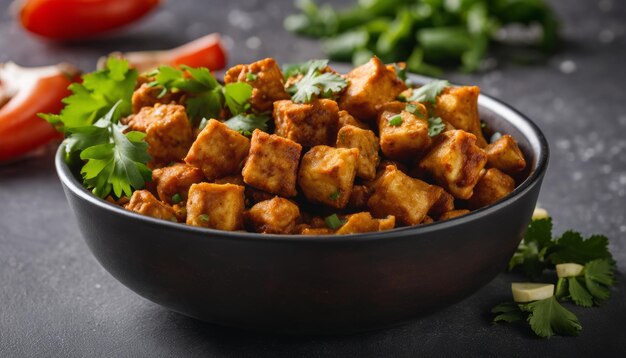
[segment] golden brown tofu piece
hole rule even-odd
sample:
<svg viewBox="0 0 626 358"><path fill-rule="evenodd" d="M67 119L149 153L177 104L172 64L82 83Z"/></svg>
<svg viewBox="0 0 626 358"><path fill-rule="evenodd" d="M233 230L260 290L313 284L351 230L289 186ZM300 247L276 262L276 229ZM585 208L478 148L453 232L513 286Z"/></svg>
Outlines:
<svg viewBox="0 0 626 358"><path fill-rule="evenodd" d="M130 130L145 132L146 134L145 140L148 144L148 152L152 158L151 163L156 164L182 160L185 156L190 147L193 140L193 136L191 126L183 106L172 104L157 104L153 107L143 107L128 123Z"/></svg>
<svg viewBox="0 0 626 358"><path fill-rule="evenodd" d="M182 95L168 92L160 98L159 96L163 88L155 86L149 86L148 83L144 83L132 93L132 110L134 114L138 114L143 107L154 107L157 103L164 104L169 104L178 101Z"/></svg>
<svg viewBox="0 0 626 358"><path fill-rule="evenodd" d="M294 197L297 193L296 188L297 172L302 146L294 141L273 134L271 135L257 129L253 132L249 154L242 172L245 183L261 190L285 197Z"/></svg>
<svg viewBox="0 0 626 358"><path fill-rule="evenodd" d="M515 187L515 183L514 179L496 168L489 168L475 186L473 195L469 200L470 207L475 209L495 203L513 191Z"/></svg>
<svg viewBox="0 0 626 358"><path fill-rule="evenodd" d="M395 218L392 214L383 219L374 219L369 212L361 212L346 216L345 222L335 233L339 235L346 234L350 234L372 232L387 230L392 229L395 225Z"/></svg>
<svg viewBox="0 0 626 358"><path fill-rule="evenodd" d="M480 173L487 161L487 156L485 152L475 144L477 138L472 134L459 129L453 131L445 132L439 135L436 142L428 153L419 163L419 168L430 174L437 182L440 185L456 198L461 199L469 199L472 195L472 191L480 177Z"/></svg>
<svg viewBox="0 0 626 358"><path fill-rule="evenodd" d="M204 181L204 175L200 169L193 166L180 163L174 165L153 170L152 173L152 178L156 185L156 189L160 199L169 204L176 204L180 202L186 201L189 189L192 184Z"/></svg>
<svg viewBox="0 0 626 358"><path fill-rule="evenodd" d="M368 187L364 185L354 185L351 191L348 204L349 207L355 209L364 209L367 205L367 201L371 195L370 191Z"/></svg>
<svg viewBox="0 0 626 358"><path fill-rule="evenodd" d="M426 216L422 222L420 223L423 224L429 224L434 222L434 221L430 216Z"/></svg>
<svg viewBox="0 0 626 358"><path fill-rule="evenodd" d="M379 179L374 192L368 201L368 208L375 217L383 217L389 215L394 215L397 221L407 225L415 225L421 223L434 203L438 200L437 190L432 186L418 179L414 179L403 173L394 166L388 166L383 174Z"/></svg>
<svg viewBox="0 0 626 358"><path fill-rule="evenodd" d="M478 110L478 97L480 93L480 88L476 86L464 86L462 87L446 87L437 98L436 105L436 113L443 121L448 122L456 129L460 129L475 135L477 139L476 143L481 149L488 145L482 133L480 118Z"/></svg>
<svg viewBox="0 0 626 358"><path fill-rule="evenodd" d="M136 212L140 214L160 219L177 222L175 211L168 205L160 201L156 198L147 190L137 190L132 194L130 201L125 208L128 210Z"/></svg>
<svg viewBox="0 0 626 358"><path fill-rule="evenodd" d="M434 185L433 186L438 193L438 198L431 208L428 213L429 216L437 217L445 212L448 212L454 210L454 197L442 188Z"/></svg>
<svg viewBox="0 0 626 358"><path fill-rule="evenodd" d="M381 150L387 158L398 160L408 160L414 158L424 151L428 149L432 142L431 138L428 133L428 112L424 105L417 103L411 105L415 107L415 111L418 115L405 111L407 104L399 102L390 102L379 107L380 109L378 121L379 129Z"/></svg>
<svg viewBox="0 0 626 358"><path fill-rule="evenodd" d="M488 157L488 166L496 168L507 174L512 175L521 171L526 167L526 162L524 157L515 140L511 135L503 135L493 143L488 145L485 149Z"/></svg>
<svg viewBox="0 0 626 358"><path fill-rule="evenodd" d="M354 69L346 75L346 79L350 82L338 102L341 109L347 111L361 121L368 122L376 118L377 112L377 106L394 100L406 87L405 83L398 78L394 70L386 67L378 57L373 57L370 61L365 64Z"/></svg>
<svg viewBox="0 0 626 358"><path fill-rule="evenodd" d="M184 160L188 164L200 168L209 181L236 173L240 170L242 161L248 153L250 142L248 138L233 130L217 120L211 119L200 133L196 139Z"/></svg>
<svg viewBox="0 0 626 358"><path fill-rule="evenodd" d="M457 209L459 210L454 210L446 212L440 215L439 219L437 220L441 221L448 220L457 217L465 215L470 213L470 210L464 209Z"/></svg>
<svg viewBox="0 0 626 358"><path fill-rule="evenodd" d="M294 232L296 224L300 217L300 212L298 206L289 200L277 196L272 199L260 202L254 205L247 213L246 217L248 225L256 232L262 233L279 234L290 234Z"/></svg>
<svg viewBox="0 0 626 358"><path fill-rule="evenodd" d="M369 126L362 122L356 119L346 111L341 109L338 113L338 126L339 128L343 127L347 125L352 125L356 127L358 127L362 129L369 129Z"/></svg>
<svg viewBox="0 0 626 358"><path fill-rule="evenodd" d="M342 208L347 205L353 185L356 174L359 153L358 149L335 148L321 145L311 148L303 157L300 166L298 177L298 183L303 193L310 202L325 204L337 208Z"/></svg>
<svg viewBox="0 0 626 358"><path fill-rule="evenodd" d="M186 208L187 208L187 219L186 223L190 225L229 231L239 230L243 228L244 208L245 210L244 197L244 187L239 185L229 184L200 183L194 184L190 187Z"/></svg>
<svg viewBox="0 0 626 358"><path fill-rule="evenodd" d="M290 98L284 87L284 78L281 69L273 58L266 58L247 65L238 65L228 70L225 75L224 80L225 84L236 82L245 82L251 85L253 89L250 101L251 107L258 112L265 112L271 110L274 101L282 100Z"/></svg>
<svg viewBox="0 0 626 358"><path fill-rule="evenodd" d="M316 145L334 145L335 143L338 125L338 107L336 102L326 99L319 99L307 104L300 104L287 100L278 101L274 103L273 117L275 122L275 134L289 139L300 144L304 147L312 147Z"/></svg>
<svg viewBox="0 0 626 358"><path fill-rule="evenodd" d="M301 230L300 234L303 235L330 235L334 234L334 230L327 228L306 228L306 227Z"/></svg>
<svg viewBox="0 0 626 358"><path fill-rule="evenodd" d="M375 178L377 165L379 161L378 146L378 139L373 131L363 129L350 125L346 125L340 129L337 135L336 148L355 148L359 150L359 156L357 170L357 176L366 180L371 180Z"/></svg>

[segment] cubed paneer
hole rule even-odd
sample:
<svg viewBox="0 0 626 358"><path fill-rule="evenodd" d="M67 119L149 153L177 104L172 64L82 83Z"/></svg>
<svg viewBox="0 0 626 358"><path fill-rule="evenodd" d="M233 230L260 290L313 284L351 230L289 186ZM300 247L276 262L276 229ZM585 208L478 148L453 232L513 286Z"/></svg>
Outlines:
<svg viewBox="0 0 626 358"><path fill-rule="evenodd" d="M201 169L208 180L212 181L218 178L234 174L240 170L242 161L248 153L250 142L248 138L233 130L217 120L211 119L203 130L199 134L185 158L185 162Z"/></svg>
<svg viewBox="0 0 626 358"><path fill-rule="evenodd" d="M368 208L375 217L382 217L390 215L394 215L397 221L407 225L415 225L421 223L427 215L433 204L437 201L438 197L436 189L432 186L418 179L414 179L403 173L394 166L388 166L383 174L379 179L375 188L374 192L368 201Z"/></svg>
<svg viewBox="0 0 626 358"><path fill-rule="evenodd" d="M496 168L507 174L512 175L521 171L526 167L526 162L524 157L515 140L511 135L503 135L493 143L488 145L485 149L488 157L488 166Z"/></svg>
<svg viewBox="0 0 626 358"><path fill-rule="evenodd" d="M261 190L285 197L291 197L297 195L296 186L298 165L302 148L301 145L289 139L272 134L271 135L257 129L253 132L249 154L242 172L245 183Z"/></svg>
<svg viewBox="0 0 626 358"><path fill-rule="evenodd" d="M466 131L475 135L477 139L476 144L482 149L488 144L482 134L481 123L478 108L478 97L480 93L480 88L476 86L464 86L462 87L446 87L437 98L436 103L436 113L442 120L451 124L454 128Z"/></svg>
<svg viewBox="0 0 626 358"><path fill-rule="evenodd" d="M136 212L140 214L160 219L177 222L175 212L172 207L160 201L156 198L147 190L136 190L132 195L129 203L124 207L128 210Z"/></svg>
<svg viewBox="0 0 626 358"><path fill-rule="evenodd" d="M378 139L373 131L362 129L351 125L347 125L338 130L336 145L337 148L355 148L359 150L359 156L357 170L357 176L365 180L373 180L376 174L376 169L379 161L378 146Z"/></svg>
<svg viewBox="0 0 626 358"><path fill-rule="evenodd" d="M266 58L247 65L238 65L228 70L225 75L224 80L225 84L236 82L245 82L251 85L253 89L250 101L251 107L258 112L265 112L271 110L273 102L290 98L284 87L284 79L282 71L274 59L270 58Z"/></svg>
<svg viewBox="0 0 626 358"><path fill-rule="evenodd" d="M180 93L173 93L169 91L161 97L159 97L163 87L151 86L147 83L143 83L133 92L132 99L132 110L136 115L144 107L154 107L157 103L164 104L169 104L177 101L180 97Z"/></svg>
<svg viewBox="0 0 626 358"><path fill-rule="evenodd" d="M338 127L340 128L347 125L351 125L364 129L369 129L368 125L367 125L360 121L356 119L346 111L341 109L338 113Z"/></svg>
<svg viewBox="0 0 626 358"><path fill-rule="evenodd" d="M394 100L406 87L405 83L398 78L394 70L386 67L378 57L373 57L370 61L365 64L354 69L345 76L349 83L339 101L339 108L347 111L361 121L368 122L375 119L377 115L377 106Z"/></svg>
<svg viewBox="0 0 626 358"><path fill-rule="evenodd" d="M369 212L361 212L346 216L345 222L335 233L339 235L344 234L350 234L372 232L387 230L392 229L395 225L395 217L391 215L384 219L379 219L373 218Z"/></svg>
<svg viewBox="0 0 626 358"><path fill-rule="evenodd" d="M382 151L387 158L398 160L408 160L416 158L418 155L428 149L432 142L431 138L428 133L428 113L425 107L420 103L411 104L415 109L416 114L406 111L407 104L399 102L391 102L380 106L378 121L380 140L380 146Z"/></svg>
<svg viewBox="0 0 626 358"><path fill-rule="evenodd" d="M310 202L325 204L337 208L342 208L347 205L351 192L356 174L357 165L359 153L358 149L335 148L327 146L322 145L311 148L303 157L300 166L298 177L298 183L303 193Z"/></svg>
<svg viewBox="0 0 626 358"><path fill-rule="evenodd" d="M256 232L262 233L279 234L290 234L294 232L296 224L300 217L300 212L298 206L289 200L275 196L273 199L263 201L256 204L248 211L246 217L248 225Z"/></svg>
<svg viewBox="0 0 626 358"><path fill-rule="evenodd" d="M448 220L457 217L465 215L470 213L470 210L466 209L460 209L456 210L452 210L444 213L440 215L438 220L441 221Z"/></svg>
<svg viewBox="0 0 626 358"><path fill-rule="evenodd" d="M513 191L515 187L515 183L514 179L496 168L489 168L483 175L474 188L473 194L469 201L470 206L475 209L492 204L501 199Z"/></svg>
<svg viewBox="0 0 626 358"><path fill-rule="evenodd" d="M152 159L151 163L155 164L159 164L182 160L185 156L190 147L193 140L192 129L184 107L180 105L170 104L157 104L153 107L143 107L138 114L134 115L128 124L130 130L145 132L146 134L145 140L148 144L148 152Z"/></svg>
<svg viewBox="0 0 626 358"><path fill-rule="evenodd" d="M368 200L371 194L368 186L362 185L354 185L352 188L349 199L348 206L353 209L362 209L366 208L367 204L367 200Z"/></svg>
<svg viewBox="0 0 626 358"><path fill-rule="evenodd" d="M330 235L334 234L334 230L327 228L310 228L304 227L300 232L301 235Z"/></svg>
<svg viewBox="0 0 626 358"><path fill-rule="evenodd" d="M189 189L192 184L201 182L205 179L201 169L185 164L177 163L173 165L153 170L152 173L152 178L156 185L156 189L160 199L169 204L176 204L180 202L186 201Z"/></svg>
<svg viewBox="0 0 626 358"><path fill-rule="evenodd" d="M336 137L338 125L338 111L337 103L331 100L325 99L319 99L307 104L300 104L287 100L278 101L274 103L273 117L275 122L275 134L287 138L300 144L304 147L312 147L316 145L334 145Z"/></svg>
<svg viewBox="0 0 626 358"><path fill-rule="evenodd" d="M244 209L245 209L244 198L244 187L239 185L229 184L199 183L191 185L189 192L187 203L187 219L186 223L190 225L230 231L239 230L243 228Z"/></svg>
<svg viewBox="0 0 626 358"><path fill-rule="evenodd" d="M438 198L429 211L428 215L433 217L437 217L445 212L454 210L454 197L442 188L434 185L433 186L438 193Z"/></svg>
<svg viewBox="0 0 626 358"><path fill-rule="evenodd" d="M469 199L472 195L472 191L480 177L480 173L487 161L487 156L485 152L476 145L476 137L472 134L462 130L455 130L442 133L437 137L437 141L423 159L418 163L420 168L431 175L439 184L457 199Z"/></svg>

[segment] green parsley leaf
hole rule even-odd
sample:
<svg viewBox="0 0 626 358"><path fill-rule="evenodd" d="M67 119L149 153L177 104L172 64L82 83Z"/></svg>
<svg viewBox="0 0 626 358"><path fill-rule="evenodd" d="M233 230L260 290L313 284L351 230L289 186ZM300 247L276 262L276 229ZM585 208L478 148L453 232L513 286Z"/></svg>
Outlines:
<svg viewBox="0 0 626 358"><path fill-rule="evenodd" d="M389 121L388 120L390 126L398 126L402 125L403 121L403 120L400 114L397 114L390 118Z"/></svg>
<svg viewBox="0 0 626 358"><path fill-rule="evenodd" d="M268 127L268 122L271 118L269 114L265 113L261 114L240 114L231 118L224 122L228 127L241 133L246 136L250 136L255 129L259 129L263 131L267 131Z"/></svg>
<svg viewBox="0 0 626 358"><path fill-rule="evenodd" d="M329 228L334 230L337 229L343 225L345 223L336 215L338 214L332 214L324 219L325 223Z"/></svg>
<svg viewBox="0 0 626 358"><path fill-rule="evenodd" d="M429 117L428 120L428 136L433 137L438 135L444 130L446 126L445 125L440 117Z"/></svg>
<svg viewBox="0 0 626 358"><path fill-rule="evenodd" d="M118 101L105 116L96 123L97 127L105 129L109 136L107 142L102 142L102 136L90 146L85 148L80 154L81 159L87 161L81 170L85 186L98 196L103 198L109 195L112 190L116 197L131 196L133 191L143 187L146 181L151 180L151 170L145 165L151 159L147 152L147 144L144 140L145 133L133 131L123 134L124 127L112 121L116 111L121 101ZM87 146L83 142L80 146Z"/></svg>
<svg viewBox="0 0 626 358"><path fill-rule="evenodd" d="M568 310L558 303L555 296L537 301L525 304L520 304L520 308L525 312L529 312L528 321L534 333L541 337L548 338L556 334L575 336L579 334L582 328L575 314Z"/></svg>
<svg viewBox="0 0 626 358"><path fill-rule="evenodd" d="M553 264L564 263L574 263L583 264L596 259L607 259L612 260L612 256L608 250L608 240L605 236L599 235L592 236L584 240L581 234L573 231L566 231L561 237L556 240L556 246L552 249L553 253L549 256L550 260Z"/></svg>
<svg viewBox="0 0 626 358"><path fill-rule="evenodd" d="M111 57L107 61L105 68L82 76L82 83L73 83L69 87L72 94L61 101L66 105L58 115L44 114L38 115L52 124L59 130L65 132L71 128L89 126L97 119L105 115L116 103L120 102L112 121L117 122L121 116L125 116L131 113L131 100L138 74L136 70L129 68L128 61Z"/></svg>
<svg viewBox="0 0 626 358"><path fill-rule="evenodd" d="M257 80L258 76L257 74L250 72L246 74L246 80L252 82Z"/></svg>
<svg viewBox="0 0 626 358"><path fill-rule="evenodd" d="M553 246L552 237L552 222L551 218L533 220L530 223L522 241L509 263L509 270L513 270L516 266L521 266L523 273L532 278L536 278L540 276L544 269L547 268L546 255L547 250Z"/></svg>
<svg viewBox="0 0 626 358"><path fill-rule="evenodd" d="M394 63L394 67L397 77L404 82L406 82L407 81L406 66L402 66L397 63Z"/></svg>
<svg viewBox="0 0 626 358"><path fill-rule="evenodd" d="M342 91L347 85L347 81L340 76L334 73L325 73L321 74L318 70L310 69L302 79L287 89L287 90L292 96L292 100L296 103L308 103L312 100L313 96L329 97Z"/></svg>
<svg viewBox="0 0 626 358"><path fill-rule="evenodd" d="M436 103L436 99L437 97L445 87L449 86L449 82L444 80L434 80L414 90L408 100L412 102L428 102L433 104Z"/></svg>
<svg viewBox="0 0 626 358"><path fill-rule="evenodd" d="M587 290L579 281L579 277L568 277L567 281L569 296L576 305L584 307L589 307L593 306L593 297Z"/></svg>
<svg viewBox="0 0 626 358"><path fill-rule="evenodd" d="M315 71L320 72L328 66L328 59L314 59L301 63L291 64L287 64L283 66L283 71L285 79L295 76L299 74L305 75L310 71Z"/></svg>
<svg viewBox="0 0 626 358"><path fill-rule="evenodd" d="M236 82L234 83L230 83L225 85L223 91L226 103L232 115L236 116L244 112L249 109L250 105L248 101L252 94L253 87L247 83L243 82Z"/></svg>
<svg viewBox="0 0 626 358"><path fill-rule="evenodd" d="M506 302L498 305L492 308L491 312L498 315L494 316L493 322L498 322L503 321L509 323L519 321L526 320L527 314L520 309L518 304L514 302Z"/></svg>
<svg viewBox="0 0 626 358"><path fill-rule="evenodd" d="M594 298L596 303L608 299L610 296L610 291L607 287L614 284L613 274L614 266L612 262L606 259L592 260L586 264L584 270L584 281L587 289Z"/></svg>

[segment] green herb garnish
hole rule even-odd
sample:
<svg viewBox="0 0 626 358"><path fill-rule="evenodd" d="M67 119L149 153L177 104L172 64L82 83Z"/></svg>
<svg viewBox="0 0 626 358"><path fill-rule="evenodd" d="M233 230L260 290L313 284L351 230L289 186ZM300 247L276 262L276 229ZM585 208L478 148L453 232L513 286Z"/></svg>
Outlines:
<svg viewBox="0 0 626 358"><path fill-rule="evenodd" d="M284 74L285 79L301 74L301 75L305 75L310 71L316 71L320 72L328 66L328 59L314 59L302 63L288 64L284 65L282 69Z"/></svg>
<svg viewBox="0 0 626 358"><path fill-rule="evenodd" d="M224 122L228 127L234 130L239 132L244 135L249 137L255 129L259 129L263 131L267 131L268 127L268 122L271 118L270 114L264 113L262 114L240 114L231 118Z"/></svg>
<svg viewBox="0 0 626 358"><path fill-rule="evenodd" d="M390 126L398 126L402 125L403 121L401 116L402 115L398 114L390 118L388 122Z"/></svg>
<svg viewBox="0 0 626 358"><path fill-rule="evenodd" d="M176 204L180 203L183 199L181 195L179 193L175 193L171 198L172 203Z"/></svg>
<svg viewBox="0 0 626 358"><path fill-rule="evenodd" d="M324 219L325 223L326 224L328 228L335 230L342 226L345 223L336 215L338 214L332 214Z"/></svg>
<svg viewBox="0 0 626 358"><path fill-rule="evenodd" d="M450 85L448 81L444 80L434 80L418 88L413 90L410 97L408 97L408 101L415 102L427 102L432 104L436 103L437 96L442 92L444 88Z"/></svg>
<svg viewBox="0 0 626 358"><path fill-rule="evenodd" d="M296 103L308 103L312 100L313 96L329 97L342 91L347 85L347 81L337 74L330 72L324 73L320 73L319 70L312 67L300 80L286 90L292 95L292 101Z"/></svg>
<svg viewBox="0 0 626 358"><path fill-rule="evenodd" d="M439 134L444 130L446 126L445 125L440 117L429 117L428 120L428 134L431 138Z"/></svg>
<svg viewBox="0 0 626 358"><path fill-rule="evenodd" d="M246 74L246 80L252 82L257 80L258 76L257 74L249 72L249 73Z"/></svg>
<svg viewBox="0 0 626 358"><path fill-rule="evenodd" d="M207 214L201 214L197 216L200 221L205 223L209 221L209 215Z"/></svg>
<svg viewBox="0 0 626 358"><path fill-rule="evenodd" d="M332 193L329 197L330 199L334 201L338 200L338 199L340 195L340 191L338 190L336 190L336 191Z"/></svg>

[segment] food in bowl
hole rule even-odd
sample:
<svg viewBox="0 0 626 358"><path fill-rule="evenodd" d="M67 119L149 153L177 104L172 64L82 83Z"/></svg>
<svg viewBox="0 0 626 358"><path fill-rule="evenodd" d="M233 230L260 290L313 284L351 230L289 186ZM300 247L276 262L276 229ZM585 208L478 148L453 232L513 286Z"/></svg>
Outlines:
<svg viewBox="0 0 626 358"><path fill-rule="evenodd" d="M474 86L453 87L440 80L415 88L405 82L402 64L386 65L374 56L369 62L343 75L337 74L323 59L282 68L271 58L233 67L226 72L222 87L208 71L185 67L178 69L165 66L137 77L127 115L120 115L127 135L138 151L144 148L147 168L137 159L139 171L150 179L143 189L140 180L118 190L100 184L88 170L82 170L86 185L100 196L114 190L108 200L140 214L195 226L231 231L244 230L258 233L320 235L372 232L451 219L492 204L508 195L524 177L526 161L513 136L488 133L478 114L479 88ZM97 156L81 155L81 160L99 160ZM107 113L111 116L116 113L116 105Z"/></svg>

